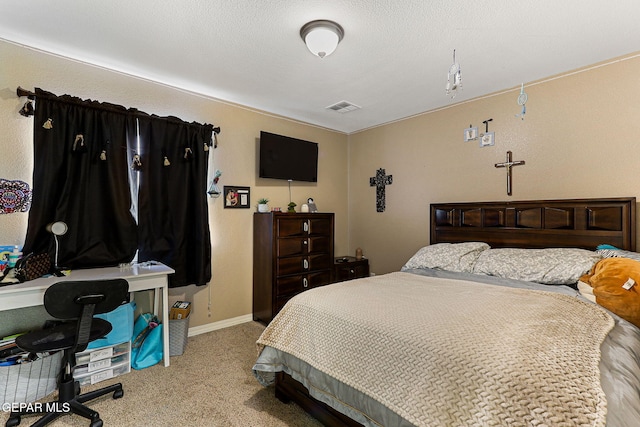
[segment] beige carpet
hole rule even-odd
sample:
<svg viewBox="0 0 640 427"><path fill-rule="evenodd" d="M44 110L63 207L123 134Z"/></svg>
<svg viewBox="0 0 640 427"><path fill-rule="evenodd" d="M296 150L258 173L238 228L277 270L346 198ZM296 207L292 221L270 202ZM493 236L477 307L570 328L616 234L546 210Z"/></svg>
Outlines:
<svg viewBox="0 0 640 427"><path fill-rule="evenodd" d="M251 322L188 338L184 355L172 357L170 367L166 368L161 364L115 378L93 386L97 388L116 382L122 382L125 394L122 399L115 400L108 395L92 402L90 406L99 412L105 426L208 426L215 427L219 426L258 427L275 426L317 427L322 425L293 403L283 404L275 398L273 387L263 388L253 376L250 370L257 356L255 342L264 328L258 323ZM89 421L76 415L65 415L49 425L53 427L66 426L89 426ZM23 417L21 426L27 426L35 421L36 417ZM4 426L9 414L0 413L0 426ZM52 395L42 401L54 400ZM88 386L83 391L91 390Z"/></svg>

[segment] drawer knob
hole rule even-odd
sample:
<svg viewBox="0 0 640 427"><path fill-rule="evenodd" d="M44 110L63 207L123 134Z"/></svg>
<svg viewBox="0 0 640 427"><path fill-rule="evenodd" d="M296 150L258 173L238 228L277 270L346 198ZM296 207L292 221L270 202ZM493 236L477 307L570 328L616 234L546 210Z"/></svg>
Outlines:
<svg viewBox="0 0 640 427"><path fill-rule="evenodd" d="M303 278L303 287L306 288L308 287L308 282L307 278Z"/></svg>
<svg viewBox="0 0 640 427"><path fill-rule="evenodd" d="M309 267L309 263L307 259L304 259L303 262L303 267L306 271Z"/></svg>

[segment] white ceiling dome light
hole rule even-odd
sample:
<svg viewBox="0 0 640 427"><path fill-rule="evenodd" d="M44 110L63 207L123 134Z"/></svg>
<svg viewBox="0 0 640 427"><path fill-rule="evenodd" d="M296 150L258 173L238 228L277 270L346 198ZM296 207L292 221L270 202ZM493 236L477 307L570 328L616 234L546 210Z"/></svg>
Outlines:
<svg viewBox="0 0 640 427"><path fill-rule="evenodd" d="M304 25L300 31L300 35L309 49L313 54L322 58L329 55L334 52L338 44L342 39L344 35L344 30L340 25L332 21L326 20L314 20Z"/></svg>

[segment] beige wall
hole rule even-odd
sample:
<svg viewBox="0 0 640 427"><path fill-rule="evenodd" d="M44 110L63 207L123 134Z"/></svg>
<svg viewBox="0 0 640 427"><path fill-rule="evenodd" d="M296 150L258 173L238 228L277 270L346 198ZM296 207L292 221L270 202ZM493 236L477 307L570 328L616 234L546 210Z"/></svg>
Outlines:
<svg viewBox="0 0 640 427"><path fill-rule="evenodd" d="M52 56L0 41L0 178L31 182L32 166L32 133L33 119L20 116L17 112L26 100L15 97L18 85L32 91L35 86L59 95L66 94L137 108L148 113L177 116L185 120L212 123L222 128L218 148L214 151L215 167L223 171L219 185L251 186L252 205L260 197L269 197L271 206L286 207L289 201L289 189L286 181L256 179L256 161L257 139L261 130L319 142L319 180L318 184L292 183L290 198L300 206L309 196L314 198L320 210L336 214L335 246L337 254L348 250L347 227L347 194L343 189L347 180L347 135L264 114L188 93L158 84ZM223 209L223 199L211 199L209 205L211 236L213 248L213 279L208 287L189 286L170 290L171 300L186 299L194 302L190 328L251 314L252 308L252 217L255 209ZM23 244L27 223L27 213L0 214L0 243L5 244ZM208 307L209 297L211 301L210 313Z"/></svg>
<svg viewBox="0 0 640 427"><path fill-rule="evenodd" d="M349 238L350 252L359 246L370 259L372 271L379 274L399 269L415 251L429 242L429 203L449 202L633 196L640 198L640 77L640 55L635 55L568 74L525 85L528 96L526 120L514 117L521 111L516 102L520 87L509 92L487 97L354 134L349 137ZM393 184L386 188L387 207L385 213L375 211L375 189L369 186L369 179L378 168L385 168L387 174L393 175ZM463 130L471 124L484 131L483 120L490 119L489 131L495 131L496 146L480 148L477 141L463 142ZM513 168L513 196L506 196L506 169L496 169L493 164L504 161L507 149L512 151L514 160L525 160L527 164ZM473 76L465 76L465 86L473 85Z"/></svg>
<svg viewBox="0 0 640 427"><path fill-rule="evenodd" d="M429 242L429 204L433 202L506 200L505 169L496 169L493 164L503 161L507 150L513 151L515 160L526 160L526 165L515 168L512 200L566 198L631 196L640 197L640 120L640 57L632 56L540 82L525 83L529 97L525 121L515 117L521 110L516 102L519 89L464 103L348 136L216 101L160 85L0 42L0 178L32 181L31 121L16 113L24 101L15 97L16 86L39 87L57 94L67 94L124 105L160 115L174 115L189 121L214 123L222 128L214 165L223 172L220 185L250 185L253 202L260 197L269 197L271 206L285 207L290 200L287 182L256 179L256 140L262 130L320 142L319 184L315 185L295 183L292 187L292 200L299 204L313 196L322 211L336 212L336 255L353 254L356 247L362 247L375 274L398 270L417 249ZM252 210L224 210L220 199L210 202L210 219L213 249L213 280L209 286L172 289L172 299L184 298L195 302L191 328L250 314L252 290ZM27 223L27 214L0 215L0 243L22 243ZM380 167L393 176L393 184L387 187L387 209L382 214L375 211L375 189L369 186L369 179ZM496 146L480 148L477 141L463 142L463 130L471 124L483 129L482 121L493 117L489 130L496 133ZM465 85L473 85L473 76L465 76Z"/></svg>

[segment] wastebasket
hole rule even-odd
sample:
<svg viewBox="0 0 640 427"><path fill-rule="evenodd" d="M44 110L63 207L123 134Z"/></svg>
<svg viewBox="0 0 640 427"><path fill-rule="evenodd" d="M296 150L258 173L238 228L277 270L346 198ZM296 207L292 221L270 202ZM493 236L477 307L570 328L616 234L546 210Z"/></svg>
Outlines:
<svg viewBox="0 0 640 427"><path fill-rule="evenodd" d="M186 347L188 337L189 321L190 316L180 319L173 319L169 320L169 348L170 356L175 356L182 355Z"/></svg>

